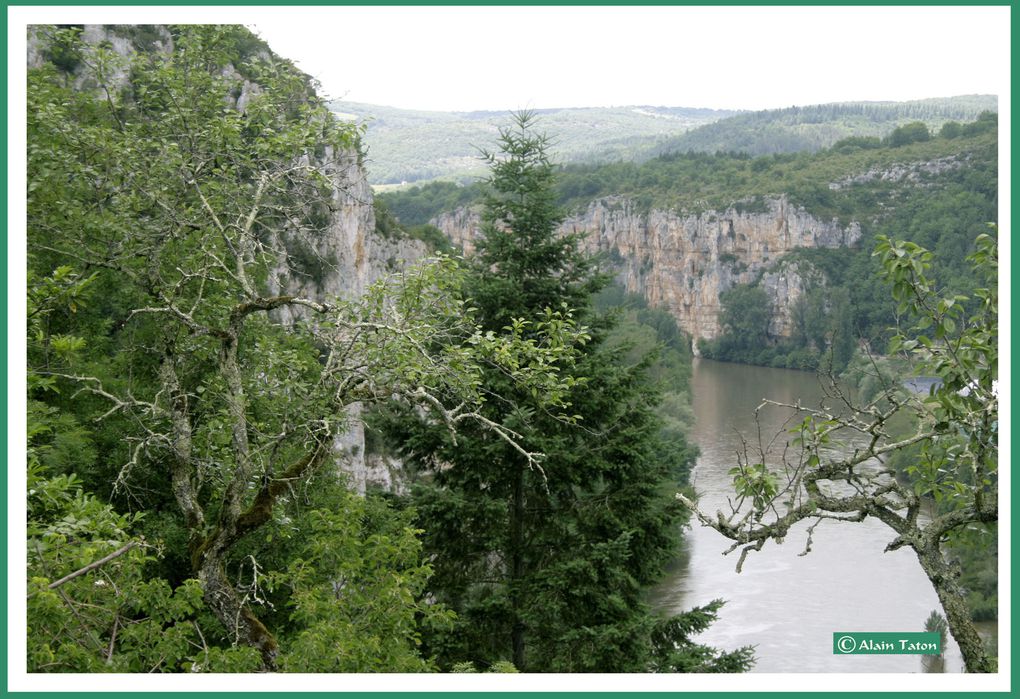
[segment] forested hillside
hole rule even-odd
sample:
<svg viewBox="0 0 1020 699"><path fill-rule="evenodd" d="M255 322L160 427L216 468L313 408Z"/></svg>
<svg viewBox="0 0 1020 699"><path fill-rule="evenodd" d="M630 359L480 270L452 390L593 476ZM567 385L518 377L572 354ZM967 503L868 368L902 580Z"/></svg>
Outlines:
<svg viewBox="0 0 1020 699"><path fill-rule="evenodd" d="M615 293L576 235L565 245L556 230L565 213L557 204L548 141L523 114L492 142L484 209L489 226L476 261L425 255L425 243L439 244L430 228L407 233L374 204L364 178L358 129L333 117L305 76L238 25L129 26L31 27L28 76L27 395L27 668L32 672L416 672L435 671L740 672L754 663L750 647L719 650L691 639L718 618L720 599L683 613L658 615L643 598L673 554L686 514L674 494L686 486L696 450L685 438L691 354L673 319ZM366 465L366 446L395 459L400 475L386 492L359 492L351 472ZM375 444L361 439L363 415Z"/></svg>
<svg viewBox="0 0 1020 699"><path fill-rule="evenodd" d="M559 202L576 213L577 226L589 221L592 205L611 212L624 204L639 226L667 211L680 227L691 216L726 236L725 221L762 216L765 227L780 199L813 219L817 228L828 225L859 231L851 247L791 249L753 272L738 240L732 252L721 250L712 258L723 274L717 311L734 336L746 338L733 344L721 337L703 346L708 355L781 366L814 367L829 346L836 325L852 329L854 339L870 340L879 351L895 318L894 307L877 275L876 262L869 256L877 234L905 237L935 251L940 284L963 289L972 280L964 259L976 235L997 218L997 116L988 111L972 122L947 122L935 133L918 121L897 128L884 138L848 138L823 151L753 157L741 154L672 153L645 162L563 167L558 184ZM469 209L479 192L474 188L434 182L418 188L381 195L380 200L399 220L412 224L435 223L443 212ZM761 287L769 272L792 266L803 281L792 296L768 296ZM603 251L617 268L633 261L622 259L611 237L604 239ZM677 276L663 283L705 285L705 280ZM754 293L736 292L740 285L759 289ZM770 225L782 227L786 218L778 217ZM742 312L749 303L754 311Z"/></svg>
<svg viewBox="0 0 1020 699"><path fill-rule="evenodd" d="M850 102L798 107L741 114L704 126L656 145L654 154L692 151L709 153L724 152L739 152L754 156L820 150L849 137L886 137L896 128L913 121L920 121L936 132L947 121L972 121L983 111L997 111L997 99L990 95L973 95L903 102Z"/></svg>
<svg viewBox="0 0 1020 699"><path fill-rule="evenodd" d="M395 184L440 179L446 181L469 182L487 174L479 157L479 149L486 147L498 136L498 129L505 121L507 112L425 112L334 100L329 107L343 119L350 119L366 127L367 170L372 184ZM569 108L536 110L542 119L542 128L551 136L550 155L558 162L602 162L619 159L630 160L659 142L696 127L732 115L732 111L707 109L640 106L609 108Z"/></svg>

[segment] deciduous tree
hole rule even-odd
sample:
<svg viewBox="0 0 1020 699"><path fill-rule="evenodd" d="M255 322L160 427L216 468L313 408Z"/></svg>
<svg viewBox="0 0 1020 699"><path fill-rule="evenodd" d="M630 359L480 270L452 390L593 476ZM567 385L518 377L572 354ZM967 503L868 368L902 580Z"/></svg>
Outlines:
<svg viewBox="0 0 1020 699"><path fill-rule="evenodd" d="M874 253L881 261L900 314L911 322L894 337L891 350L907 355L919 369L941 379L928 396L903 397L893 386L865 404L857 404L833 382L836 404L818 409L790 406L802 412L803 419L792 432L790 448L777 459L764 444L748 451L759 458L741 458L732 472L739 500L732 513L705 514L684 494L676 495L704 523L735 542L728 552L739 550L738 573L749 553L761 549L768 541L783 542L795 524L808 521L806 550L810 551L813 528L826 521L859 522L871 516L886 524L894 534L886 550L912 549L937 593L950 631L961 649L968 672L994 672L996 661L988 654L972 622L957 562L946 554L946 543L971 531L992 529L998 521L997 248L994 236L981 235L969 260L983 284L968 297L940 292L929 276L932 254L914 243L881 239ZM917 453L907 470L909 482L901 482L886 462L894 455L914 447ZM903 413L914 427L908 435L895 434L891 425ZM930 520L921 517L923 501L929 498L940 506Z"/></svg>

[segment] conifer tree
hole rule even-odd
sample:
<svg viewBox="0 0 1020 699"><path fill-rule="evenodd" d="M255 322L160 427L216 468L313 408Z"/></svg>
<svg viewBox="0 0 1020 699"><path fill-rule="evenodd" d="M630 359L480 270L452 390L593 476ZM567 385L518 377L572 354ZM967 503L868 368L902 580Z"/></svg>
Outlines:
<svg viewBox="0 0 1020 699"><path fill-rule="evenodd" d="M537 466L478 430L459 432L456 442L421 420L389 422L406 455L422 469L413 495L435 571L432 588L437 598L459 613L456 630L428 638L429 649L447 666L469 662L485 667L508 659L521 671L636 671L716 668L726 661L730 672L748 667L749 650L720 655L712 649L684 644L691 625L658 622L642 599L642 587L653 581L670 556L683 520L670 488L678 485L684 444L663 445L656 409L659 397L647 374L650 359L629 367L605 341L612 323L590 311L590 296L607 282L581 248L582 236L557 234L563 215L555 203L553 167L547 155L548 140L533 130L534 115L526 112L515 114L512 127L501 131L498 153L484 153L491 167L481 240L471 261L472 279L469 290L483 327L496 332L514 318L542 318L551 309L568 310L591 327L592 338L573 364L569 417L540 409L535 396L510 387L498 370L485 375L485 388L501 398L487 403L488 418L513 427L546 458ZM693 656L677 648L698 648ZM702 612L713 619L715 607Z"/></svg>

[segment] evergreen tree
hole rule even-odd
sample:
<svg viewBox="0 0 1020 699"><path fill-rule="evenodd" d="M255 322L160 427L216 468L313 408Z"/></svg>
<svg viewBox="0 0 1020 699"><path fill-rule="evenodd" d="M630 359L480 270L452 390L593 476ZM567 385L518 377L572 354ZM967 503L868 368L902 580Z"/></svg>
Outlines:
<svg viewBox="0 0 1020 699"><path fill-rule="evenodd" d="M487 404L486 417L521 432L524 440L546 455L538 466L479 430L459 432L456 440L420 420L395 420L390 423L406 454L423 469L413 495L435 570L432 586L437 598L458 612L457 628L428 638L429 648L445 666L468 662L489 666L503 659L526 671L641 671L677 668L683 664L662 656L683 647L696 648L701 655L685 669L706 669L727 661L733 669L747 668L750 652L746 649L729 654L683 643L692 626L658 622L642 599L642 586L653 581L672 552L683 518L672 495L688 457L683 443L663 444L656 409L660 395L648 376L649 359L632 366L621 360L626 348L610 349L605 340L611 324L589 310L591 294L606 282L581 248L581 237L556 234L563 215L556 205L546 137L534 133L532 114L515 114L513 128L501 130L499 153L485 153L491 168L482 235L472 262L471 293L483 327L495 331L517 319L541 319L553 308L570 308L578 319L592 325L592 337L572 367L568 417L541 409L532 393L515 390L497 370L484 376L485 388L502 397ZM663 633L675 642L659 643Z"/></svg>
<svg viewBox="0 0 1020 699"><path fill-rule="evenodd" d="M841 372L846 368L853 356L856 345L856 337L853 326L853 314L848 291L843 288L837 288L832 295L832 343L831 347L832 359L832 367L834 371Z"/></svg>

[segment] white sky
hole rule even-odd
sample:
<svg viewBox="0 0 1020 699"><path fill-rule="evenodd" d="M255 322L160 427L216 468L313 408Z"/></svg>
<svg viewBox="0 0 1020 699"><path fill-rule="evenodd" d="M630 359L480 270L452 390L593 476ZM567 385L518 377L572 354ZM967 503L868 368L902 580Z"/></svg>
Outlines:
<svg viewBox="0 0 1020 699"><path fill-rule="evenodd" d="M645 105L757 109L850 100L902 100L978 93L1001 94L1009 83L1010 35L1009 8L765 7L558 7L338 7L294 9L264 17L246 16L245 22L269 42L274 50L320 80L327 95L348 100L408 108L448 110Z"/></svg>
<svg viewBox="0 0 1020 699"><path fill-rule="evenodd" d="M641 105L758 109L851 100L901 100L981 93L1008 96L1010 72L1010 7L137 7L31 7L10 10L35 22L159 23L170 22L241 22L256 30L277 53L291 59L320 81L327 96L405 108L455 110Z"/></svg>

